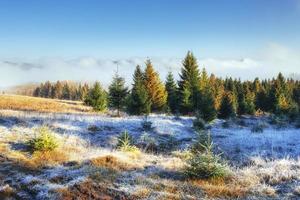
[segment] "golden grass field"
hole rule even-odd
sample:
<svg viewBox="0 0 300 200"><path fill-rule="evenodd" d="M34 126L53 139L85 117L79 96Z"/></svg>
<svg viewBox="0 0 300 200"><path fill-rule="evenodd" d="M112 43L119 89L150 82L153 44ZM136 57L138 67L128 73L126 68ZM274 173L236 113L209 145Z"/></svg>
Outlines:
<svg viewBox="0 0 300 200"><path fill-rule="evenodd" d="M30 111L60 113L82 113L91 112L93 108L83 105L83 103L82 102L76 101L60 100L56 99L50 99L35 97L24 96L18 95L0 95L0 109L5 110L9 110Z"/></svg>

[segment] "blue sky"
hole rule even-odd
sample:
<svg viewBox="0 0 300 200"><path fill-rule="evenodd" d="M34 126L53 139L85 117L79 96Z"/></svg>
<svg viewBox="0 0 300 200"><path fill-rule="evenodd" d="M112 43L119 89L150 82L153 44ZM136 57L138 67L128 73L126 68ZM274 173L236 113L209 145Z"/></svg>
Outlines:
<svg viewBox="0 0 300 200"><path fill-rule="evenodd" d="M300 45L300 0L210 0L204 1L198 0L114 0L110 1L92 0L0 0L0 60L0 72L15 73L15 69L10 72L8 63L12 62L18 66L25 63L40 66L32 69L39 69L52 67L57 68L55 74L64 72L57 69L67 67L72 62L78 61L78 66L83 58L85 64L92 65L97 69L102 67L99 63L106 62L110 59L126 60L130 59L141 60L150 57L157 61L157 68L162 68L160 60L167 59L174 61L176 66L163 66L169 69L179 67L180 61L188 50L192 50L202 64L210 71L209 63L213 63L212 71L218 75L218 63L221 67L219 74L223 76L232 71L223 69L224 61L226 66L239 61L248 60L252 68L265 66L270 68L272 63L276 63L276 71L296 72L295 69L299 69L297 57ZM31 81L23 78L32 68L21 67L19 82ZM48 78L54 80L60 78L77 80L82 78L73 74L65 77L59 75ZM233 75L250 78L258 75L254 73L251 77L245 70ZM135 66L130 67L124 65L123 72L125 76L129 75ZM279 66L276 59L280 59L284 65ZM49 77L44 77L33 81L42 81ZM5 84L2 80L1 85L10 85L14 82ZM269 72L265 71L263 75L268 76ZM237 66L240 70L245 68Z"/></svg>

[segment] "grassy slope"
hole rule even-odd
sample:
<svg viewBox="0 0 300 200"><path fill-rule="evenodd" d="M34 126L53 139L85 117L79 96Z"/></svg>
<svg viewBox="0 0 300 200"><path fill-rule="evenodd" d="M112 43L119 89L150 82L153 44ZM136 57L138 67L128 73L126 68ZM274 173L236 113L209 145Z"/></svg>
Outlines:
<svg viewBox="0 0 300 200"><path fill-rule="evenodd" d="M83 105L82 102L76 101L72 101L53 99L49 99L34 97L25 96L17 95L0 95L0 109L7 110L33 111L44 112L66 113L77 113L90 112L93 110L89 107Z"/></svg>

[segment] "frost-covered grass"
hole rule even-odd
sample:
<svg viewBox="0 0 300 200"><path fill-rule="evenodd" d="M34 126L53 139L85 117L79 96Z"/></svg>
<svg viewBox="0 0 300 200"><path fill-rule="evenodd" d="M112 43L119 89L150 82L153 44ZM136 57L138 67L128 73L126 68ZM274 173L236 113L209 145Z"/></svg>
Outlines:
<svg viewBox="0 0 300 200"><path fill-rule="evenodd" d="M300 154L300 130L289 127L279 129L269 123L267 118L246 118L241 122L233 121L227 123L227 128L222 127L223 121L217 120L211 124L211 135L216 147L214 151L222 156L229 163L230 177L220 180L192 180L186 177L184 172L187 164L186 160L191 156L190 148L197 139L197 134L193 128L193 117L177 117L162 115L151 115L147 118L152 124L148 131L142 125L144 118L136 116L118 118L105 115L42 113L14 111L0 111L0 197L5 194L16 198L43 199L78 198L87 199L89 193L96 199L100 193L115 199L122 196L127 199L192 199L215 198L260 198L281 198L299 197L300 173L300 162L297 158ZM53 154L34 154L26 149L26 141L35 137L35 129L44 125L48 126L59 141L59 145ZM118 138L124 130L128 132L132 138L132 144L139 149L139 154L117 148ZM258 123L264 125L264 132L254 132L250 130ZM151 143L151 148L146 146Z"/></svg>

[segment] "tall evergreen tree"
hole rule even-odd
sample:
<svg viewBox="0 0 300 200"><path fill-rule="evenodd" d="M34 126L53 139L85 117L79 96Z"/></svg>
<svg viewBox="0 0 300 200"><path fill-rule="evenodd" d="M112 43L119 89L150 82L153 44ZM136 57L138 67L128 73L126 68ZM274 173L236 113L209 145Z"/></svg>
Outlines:
<svg viewBox="0 0 300 200"><path fill-rule="evenodd" d="M79 98L81 101L85 101L84 100L88 94L89 90L89 86L86 82L81 88L81 90Z"/></svg>
<svg viewBox="0 0 300 200"><path fill-rule="evenodd" d="M266 87L261 87L259 91L257 93L255 97L255 105L256 109L258 109L264 111L268 111L270 106L269 105L270 103L268 101L268 94L265 88Z"/></svg>
<svg viewBox="0 0 300 200"><path fill-rule="evenodd" d="M52 98L59 99L62 97L63 90L63 86L60 81L57 81L53 88L52 93Z"/></svg>
<svg viewBox="0 0 300 200"><path fill-rule="evenodd" d="M144 76L141 70L139 65L138 65L135 70L133 77L133 84L130 95L129 94L128 105L128 112L131 114L137 115L144 114L149 114L150 112L151 107L151 103L148 97L148 93L144 84Z"/></svg>
<svg viewBox="0 0 300 200"><path fill-rule="evenodd" d="M109 102L109 106L112 108L117 109L117 115L120 116L120 110L123 110L124 107L126 102L125 100L128 93L128 89L129 88L125 87L125 79L121 77L116 73L110 86L109 87L109 92L108 96Z"/></svg>
<svg viewBox="0 0 300 200"><path fill-rule="evenodd" d="M71 93L70 88L68 83L66 83L63 85L62 92L62 99L70 100L71 98Z"/></svg>
<svg viewBox="0 0 300 200"><path fill-rule="evenodd" d="M106 109L107 105L107 95L105 91L101 86L99 82L96 82L89 92L89 93L85 101L86 104L93 107L95 111L102 111Z"/></svg>
<svg viewBox="0 0 300 200"><path fill-rule="evenodd" d="M201 117L207 122L209 122L215 119L217 115L217 112L215 108L215 100L213 95L212 88L207 85L206 87L201 90L200 102L197 109Z"/></svg>
<svg viewBox="0 0 300 200"><path fill-rule="evenodd" d="M236 84L237 98L238 105L237 108L237 114L240 115L246 114L247 106L246 100L244 87L243 86L240 81Z"/></svg>
<svg viewBox="0 0 300 200"><path fill-rule="evenodd" d="M167 93L165 89L164 85L160 80L158 73L156 72L155 71L152 64L150 60L147 60L146 63L146 67L144 75L144 80L147 92L148 92L148 97L151 103L151 107L152 111L161 111L164 109L167 102Z"/></svg>
<svg viewBox="0 0 300 200"><path fill-rule="evenodd" d="M282 73L279 73L276 80L273 80L272 83L269 95L269 100L271 104L272 102L272 110L274 113L281 114L287 114L289 111L293 103L291 97L290 90L288 89L286 81Z"/></svg>
<svg viewBox="0 0 300 200"><path fill-rule="evenodd" d="M41 88L40 87L36 87L33 93L33 96L38 97L40 97L41 93Z"/></svg>
<svg viewBox="0 0 300 200"><path fill-rule="evenodd" d="M251 92L249 88L249 85L246 83L245 82L243 86L244 88L245 97L246 107L246 114L248 114L253 115L255 112L255 96L254 92Z"/></svg>
<svg viewBox="0 0 300 200"><path fill-rule="evenodd" d="M180 110L182 113L187 114L194 111L194 108L198 105L199 91L200 90L199 85L200 76L198 67L197 60L191 52L189 51L186 56L182 63L183 66L181 70L180 79L178 83L179 87L179 95L180 99L179 102L180 106Z"/></svg>
<svg viewBox="0 0 300 200"><path fill-rule="evenodd" d="M177 94L178 96L178 89L173 76L172 72L168 72L167 79L166 77L165 87L168 95L167 100L168 107L172 113L176 113L178 110L178 99Z"/></svg>
<svg viewBox="0 0 300 200"><path fill-rule="evenodd" d="M203 70L201 72L199 83L198 101L196 102L198 103L197 107L197 111L200 116L206 121L209 122L215 119L217 115L217 113L215 107L215 100L212 86L210 85L210 81L206 71L204 67Z"/></svg>
<svg viewBox="0 0 300 200"><path fill-rule="evenodd" d="M223 97L221 103L218 116L219 118L226 119L237 116L236 115L236 110L237 110L235 101L234 96L232 93L233 92L226 92Z"/></svg>

